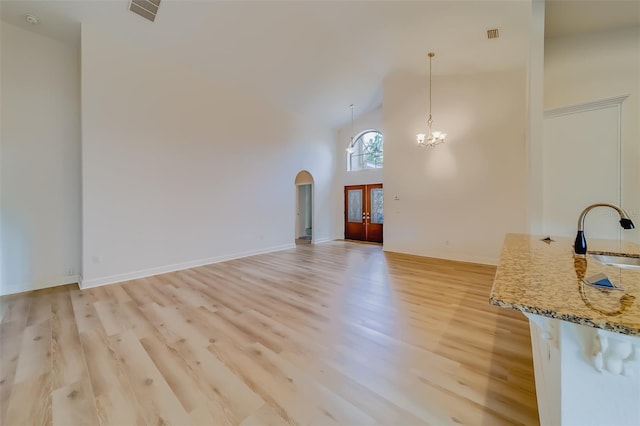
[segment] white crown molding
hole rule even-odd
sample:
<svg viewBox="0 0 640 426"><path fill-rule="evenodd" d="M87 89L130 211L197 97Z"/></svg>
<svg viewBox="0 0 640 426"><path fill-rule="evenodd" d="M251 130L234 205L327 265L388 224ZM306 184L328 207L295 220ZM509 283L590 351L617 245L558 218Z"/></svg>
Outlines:
<svg viewBox="0 0 640 426"><path fill-rule="evenodd" d="M616 106L620 106L629 95L620 96L589 102L545 110L544 113L544 118L551 118L571 114L588 111Z"/></svg>

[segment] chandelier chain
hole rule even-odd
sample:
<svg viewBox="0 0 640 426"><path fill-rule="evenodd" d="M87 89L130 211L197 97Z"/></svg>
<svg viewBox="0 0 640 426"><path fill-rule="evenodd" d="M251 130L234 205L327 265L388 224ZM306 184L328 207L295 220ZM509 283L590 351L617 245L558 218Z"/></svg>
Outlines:
<svg viewBox="0 0 640 426"><path fill-rule="evenodd" d="M434 55L431 51L429 54L429 118L428 122L430 126L432 122L432 59Z"/></svg>
<svg viewBox="0 0 640 426"><path fill-rule="evenodd" d="M350 105L351 113L351 145L353 144L354 136L354 104L352 104Z"/></svg>

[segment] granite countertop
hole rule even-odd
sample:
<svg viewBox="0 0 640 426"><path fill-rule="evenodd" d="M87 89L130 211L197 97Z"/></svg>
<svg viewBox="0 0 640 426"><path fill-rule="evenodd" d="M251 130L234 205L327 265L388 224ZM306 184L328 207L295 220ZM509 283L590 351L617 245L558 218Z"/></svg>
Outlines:
<svg viewBox="0 0 640 426"><path fill-rule="evenodd" d="M589 256L582 258L573 256L573 238L551 237L554 241L549 243L541 241L544 237L525 234L507 234L490 297L491 304L558 319L629 335L640 336L640 270L621 269L604 265ZM591 239L587 238L589 252L627 253L636 256L640 255L640 245L629 242ZM604 273L614 283L621 286L624 290L604 290L582 283L582 279L590 277L598 273Z"/></svg>

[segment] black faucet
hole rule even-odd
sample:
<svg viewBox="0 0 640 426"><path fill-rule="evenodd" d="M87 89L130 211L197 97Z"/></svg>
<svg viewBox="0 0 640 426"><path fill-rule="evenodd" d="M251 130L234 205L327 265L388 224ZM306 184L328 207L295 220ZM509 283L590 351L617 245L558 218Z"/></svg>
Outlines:
<svg viewBox="0 0 640 426"><path fill-rule="evenodd" d="M578 230L574 245L574 250L575 254L584 256L587 252L587 245L584 233L584 223L586 215L590 210L596 207L608 207L617 211L620 217L620 224L623 229L634 229L634 225L628 214L621 208L613 204L605 203L596 203L585 208L582 212L578 220Z"/></svg>

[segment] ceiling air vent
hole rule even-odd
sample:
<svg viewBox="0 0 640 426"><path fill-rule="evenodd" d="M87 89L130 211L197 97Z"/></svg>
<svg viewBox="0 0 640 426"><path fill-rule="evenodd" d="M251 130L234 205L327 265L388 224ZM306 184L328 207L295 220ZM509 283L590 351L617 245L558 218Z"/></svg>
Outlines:
<svg viewBox="0 0 640 426"><path fill-rule="evenodd" d="M161 0L131 0L129 10L145 18L152 22L154 21L158 10L159 6Z"/></svg>
<svg viewBox="0 0 640 426"><path fill-rule="evenodd" d="M490 39L495 39L499 38L499 29L495 28L496 29L491 29L487 30L487 38Z"/></svg>

